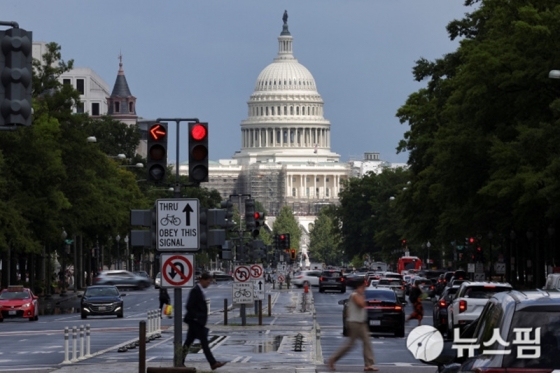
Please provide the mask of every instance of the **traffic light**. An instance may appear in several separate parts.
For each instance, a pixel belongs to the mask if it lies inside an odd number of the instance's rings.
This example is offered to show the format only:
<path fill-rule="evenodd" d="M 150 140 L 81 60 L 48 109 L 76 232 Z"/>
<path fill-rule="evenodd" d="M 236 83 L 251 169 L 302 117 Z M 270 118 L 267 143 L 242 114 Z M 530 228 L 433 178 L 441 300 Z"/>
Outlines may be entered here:
<path fill-rule="evenodd" d="M 286 244 L 286 236 L 285 234 L 281 234 L 279 235 L 278 236 L 278 249 L 280 250 L 284 250 L 289 247 Z"/>
<path fill-rule="evenodd" d="M 280 248 L 280 244 L 279 235 L 277 234 L 275 234 L 273 238 L 274 251 L 275 250 L 279 250 Z"/>
<path fill-rule="evenodd" d="M 246 230 L 252 233 L 250 234 L 253 235 L 256 228 L 255 211 L 255 203 L 254 199 L 249 198 L 245 200 L 245 218 Z"/>
<path fill-rule="evenodd" d="M 208 182 L 209 166 L 208 167 L 209 160 L 208 137 L 208 123 L 189 123 L 189 156 L 188 160 L 189 166 L 189 181 L 199 184 L 201 182 Z"/>
<path fill-rule="evenodd" d="M 226 223 L 225 228 L 228 230 L 232 228 L 236 224 L 233 220 L 233 204 L 231 200 L 225 200 L 227 201 L 222 201 L 220 205 L 222 209 L 226 209 L 226 216 L 225 214 Z"/>
<path fill-rule="evenodd" d="M 31 126 L 32 120 L 32 33 L 23 29 L 17 28 L 12 28 L 5 31 L 0 31 L 0 47 L 1 51 L 0 60 L 0 126 L 11 125 L 18 125 Z"/>
<path fill-rule="evenodd" d="M 476 251 L 476 260 L 479 262 L 483 262 L 484 260 L 483 251 L 482 253 L 482 248 L 481 246 L 477 246 Z"/>
<path fill-rule="evenodd" d="M 295 260 L 296 258 L 296 251 L 295 249 L 291 249 L 290 252 L 290 258 L 291 260 Z"/>
<path fill-rule="evenodd" d="M 402 247 L 405 248 L 407 246 L 407 242 L 406 239 L 403 239 L 401 242 Z"/>
<path fill-rule="evenodd" d="M 255 212 L 255 220 L 256 228 L 259 229 L 263 227 L 264 227 L 265 217 L 265 216 L 264 212 Z"/>
<path fill-rule="evenodd" d="M 285 235 L 285 246 L 286 244 L 285 248 L 287 249 L 291 248 L 290 239 L 290 234 L 288 233 L 286 234 Z"/>
<path fill-rule="evenodd" d="M 167 123 L 156 123 L 151 125 L 148 132 L 147 153 L 147 171 L 148 173 L 147 178 L 152 181 L 159 182 L 163 182 L 165 179 L 167 168 L 167 144 L 168 140 L 167 131 Z"/>

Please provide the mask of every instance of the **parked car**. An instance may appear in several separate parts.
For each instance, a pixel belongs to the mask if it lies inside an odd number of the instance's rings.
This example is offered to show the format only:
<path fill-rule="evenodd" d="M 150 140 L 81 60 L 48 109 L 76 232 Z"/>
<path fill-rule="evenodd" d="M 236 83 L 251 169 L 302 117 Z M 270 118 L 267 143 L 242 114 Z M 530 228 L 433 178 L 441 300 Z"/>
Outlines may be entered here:
<path fill-rule="evenodd" d="M 319 281 L 319 292 L 322 293 L 326 290 L 337 290 L 342 293 L 346 293 L 346 281 L 342 273 L 343 272 L 332 270 L 327 270 L 322 272 Z"/>
<path fill-rule="evenodd" d="M 371 332 L 393 332 L 398 337 L 404 337 L 405 333 L 405 315 L 403 305 L 396 296 L 395 292 L 388 288 L 377 288 L 367 287 L 365 293 L 365 297 L 367 305 L 366 307 L 368 318 L 368 324 Z M 342 314 L 343 326 L 343 335 L 347 336 L 346 317 L 348 299 L 339 300 L 338 304 L 344 305 Z"/>
<path fill-rule="evenodd" d="M 216 270 L 218 271 L 210 271 L 209 274 L 213 277 L 214 277 L 216 281 L 232 281 L 233 279 L 233 277 L 229 274 L 223 271 L 222 271 Z"/>
<path fill-rule="evenodd" d="M 456 363 L 454 369 L 446 368 L 446 372 L 481 372 L 549 373 L 556 372 L 560 364 L 559 344 L 560 340 L 560 292 L 553 291 L 549 292 L 540 290 L 523 292 L 512 290 L 507 292 L 494 293 L 489 299 L 479 317 L 472 336 L 473 342 L 462 342 L 463 334 L 460 339 L 445 343 L 443 350 L 438 358 L 430 362 L 425 363 L 442 367 L 444 363 L 451 367 Z M 464 357 L 458 357 L 457 349 L 451 346 L 458 346 L 473 347 L 472 357 L 465 351 Z M 519 330 L 528 330 L 528 334 Z"/>
<path fill-rule="evenodd" d="M 161 286 L 162 275 L 161 272 L 158 272 L 155 279 L 154 284 L 155 289 L 159 289 Z"/>
<path fill-rule="evenodd" d="M 85 319 L 89 316 L 97 315 L 98 316 L 115 315 L 119 318 L 122 318 L 124 314 L 124 309 L 122 296 L 119 291 L 116 286 L 110 285 L 95 285 L 87 287 L 81 299 L 80 305 L 81 319 Z"/>
<path fill-rule="evenodd" d="M 319 286 L 319 279 L 322 271 L 314 270 L 305 270 L 295 274 L 291 281 L 292 284 L 298 287 L 302 288 L 306 281 L 310 286 Z"/>
<path fill-rule="evenodd" d="M 491 282 L 471 282 L 467 281 L 462 283 L 452 300 L 448 308 L 448 338 L 453 337 L 453 328 L 461 328 L 478 318 L 489 299 L 496 293 L 509 291 L 513 289 L 509 283 Z"/>
<path fill-rule="evenodd" d="M 460 286 L 458 284 L 457 286 L 447 287 L 440 296 L 438 300 L 434 301 L 433 308 L 433 326 L 437 329 L 443 334 L 447 332 L 448 326 L 448 320 L 447 309 L 450 304 L 453 297 L 458 290 Z"/>
<path fill-rule="evenodd" d="M 38 296 L 34 295 L 32 291 L 28 288 L 25 288 L 21 285 L 9 285 L 7 288 L 0 291 L 0 322 L 4 322 L 4 319 L 19 318 L 26 318 L 30 321 L 37 321 L 39 317 L 39 313 Z"/>
<path fill-rule="evenodd" d="M 151 280 L 128 271 L 124 270 L 107 270 L 109 271 L 104 271 L 98 274 L 93 280 L 93 285 L 113 285 L 118 287 L 127 288 L 134 288 L 143 289 L 151 287 Z"/>

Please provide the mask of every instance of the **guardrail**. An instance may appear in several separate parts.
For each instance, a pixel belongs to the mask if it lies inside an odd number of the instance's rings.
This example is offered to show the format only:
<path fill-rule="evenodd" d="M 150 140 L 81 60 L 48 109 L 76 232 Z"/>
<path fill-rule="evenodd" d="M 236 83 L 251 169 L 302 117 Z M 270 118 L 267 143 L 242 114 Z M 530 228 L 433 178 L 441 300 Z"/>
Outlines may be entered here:
<path fill-rule="evenodd" d="M 80 348 L 78 357 L 78 331 L 77 326 L 72 326 L 72 360 L 69 359 L 70 356 L 69 335 L 70 332 L 68 327 L 65 327 L 64 332 L 64 348 L 65 358 L 62 364 L 67 364 L 75 362 L 91 357 L 90 348 L 91 345 L 90 340 L 90 326 L 91 325 L 87 324 L 84 329 L 84 325 L 80 325 L 79 341 Z M 85 337 L 84 335 L 84 331 L 85 329 Z M 84 341 L 85 343 L 85 349 L 84 346 Z"/>

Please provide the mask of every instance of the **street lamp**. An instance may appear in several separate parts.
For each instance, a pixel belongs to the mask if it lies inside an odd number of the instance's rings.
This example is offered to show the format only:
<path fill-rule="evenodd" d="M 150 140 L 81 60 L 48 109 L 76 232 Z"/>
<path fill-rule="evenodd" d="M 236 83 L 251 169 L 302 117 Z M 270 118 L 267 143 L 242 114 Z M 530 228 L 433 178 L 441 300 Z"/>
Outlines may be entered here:
<path fill-rule="evenodd" d="M 548 77 L 552 79 L 560 79 L 560 70 L 551 70 Z"/>
<path fill-rule="evenodd" d="M 90 137 L 86 137 L 88 138 L 86 139 L 88 143 L 96 143 L 97 141 L 96 137 L 94 136 L 88 136 Z"/>
<path fill-rule="evenodd" d="M 428 250 L 427 255 L 427 264 L 430 264 L 430 250 L 431 244 L 429 240 L 426 245 Z"/>
<path fill-rule="evenodd" d="M 117 242 L 117 256 L 116 269 L 120 269 L 120 264 L 119 266 L 120 258 L 120 235 L 117 235 L 115 238 Z"/>
<path fill-rule="evenodd" d="M 137 163 L 133 165 L 120 165 L 117 167 L 122 168 L 143 168 L 144 166 L 144 164 L 142 163 Z"/>
<path fill-rule="evenodd" d="M 127 268 L 125 268 L 129 271 L 132 271 L 129 252 L 129 247 L 128 245 L 129 239 L 127 234 L 124 239 L 124 241 L 126 245 L 126 260 Z"/>

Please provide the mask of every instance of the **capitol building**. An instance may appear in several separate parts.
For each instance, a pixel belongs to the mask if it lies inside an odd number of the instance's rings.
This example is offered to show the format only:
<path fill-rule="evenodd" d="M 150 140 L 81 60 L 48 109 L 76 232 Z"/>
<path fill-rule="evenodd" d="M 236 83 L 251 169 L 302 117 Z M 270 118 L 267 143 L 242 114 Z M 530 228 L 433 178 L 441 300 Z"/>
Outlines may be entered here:
<path fill-rule="evenodd" d="M 202 185 L 206 188 L 218 190 L 224 199 L 236 194 L 249 194 L 263 205 L 270 217 L 276 215 L 284 205 L 290 206 L 307 232 L 305 221 L 312 223 L 319 210 L 325 205 L 337 203 L 343 180 L 348 179 L 352 173 L 351 164 L 339 162 L 340 155 L 331 151 L 331 124 L 324 116 L 324 103 L 311 73 L 294 57 L 293 42 L 285 16 L 282 31 L 278 39 L 278 54 L 271 64 L 264 68 L 257 78 L 254 90 L 248 101 L 248 117 L 241 121 L 241 148 L 229 159 L 223 159 L 209 164 L 209 182 Z M 188 161 L 180 164 L 180 174 L 188 174 Z"/>

